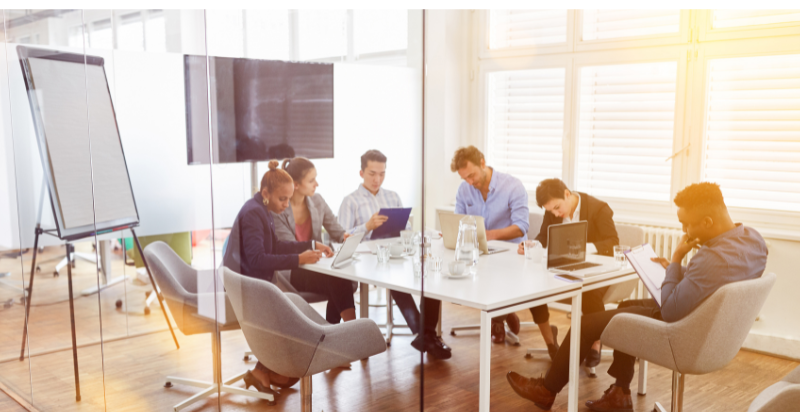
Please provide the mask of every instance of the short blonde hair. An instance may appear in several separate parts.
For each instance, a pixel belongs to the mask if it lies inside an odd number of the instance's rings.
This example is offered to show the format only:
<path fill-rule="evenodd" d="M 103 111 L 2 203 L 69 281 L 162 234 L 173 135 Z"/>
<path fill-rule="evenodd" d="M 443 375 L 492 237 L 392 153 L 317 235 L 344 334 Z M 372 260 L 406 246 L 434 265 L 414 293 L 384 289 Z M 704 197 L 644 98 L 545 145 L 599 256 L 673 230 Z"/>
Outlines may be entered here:
<path fill-rule="evenodd" d="M 485 159 L 483 153 L 474 146 L 471 146 L 459 148 L 455 153 L 451 162 L 451 166 L 450 167 L 452 172 L 457 172 L 460 168 L 466 167 L 466 163 L 470 162 L 480 167 L 481 165 L 481 161 Z"/>

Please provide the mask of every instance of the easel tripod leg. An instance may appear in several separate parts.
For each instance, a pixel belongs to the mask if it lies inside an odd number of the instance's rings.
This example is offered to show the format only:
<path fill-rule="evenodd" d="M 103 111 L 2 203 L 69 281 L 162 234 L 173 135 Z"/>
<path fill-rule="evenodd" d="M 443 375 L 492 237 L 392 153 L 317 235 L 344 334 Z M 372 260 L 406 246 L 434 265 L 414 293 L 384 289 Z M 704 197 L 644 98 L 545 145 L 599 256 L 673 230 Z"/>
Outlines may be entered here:
<path fill-rule="evenodd" d="M 69 300 L 72 339 L 72 346 L 74 369 L 76 393 L 76 401 L 81 401 L 79 376 L 77 350 L 74 308 L 71 269 L 71 265 L 67 265 Z M 72 250 L 72 244 L 67 243 L 66 247 L 67 251 L 67 256 L 69 256 Z"/>
<path fill-rule="evenodd" d="M 36 260 L 38 249 L 38 241 L 41 229 L 37 224 L 31 267 L 31 273 L 28 288 L 27 296 L 25 299 L 25 310 L 24 325 L 20 357 L 20 361 L 24 360 L 25 351 L 30 308 L 32 295 L 34 277 L 36 265 Z M 23 286 L 23 296 L 25 296 L 24 291 L 24 283 Z"/>
<path fill-rule="evenodd" d="M 180 347 L 175 334 L 167 313 L 164 304 L 160 291 L 156 284 L 149 268 L 149 266 L 138 238 L 133 229 L 134 228 L 130 228 L 133 237 L 143 263 L 152 285 L 154 293 L 155 293 L 163 314 L 167 323 L 177 349 L 180 349 Z"/>

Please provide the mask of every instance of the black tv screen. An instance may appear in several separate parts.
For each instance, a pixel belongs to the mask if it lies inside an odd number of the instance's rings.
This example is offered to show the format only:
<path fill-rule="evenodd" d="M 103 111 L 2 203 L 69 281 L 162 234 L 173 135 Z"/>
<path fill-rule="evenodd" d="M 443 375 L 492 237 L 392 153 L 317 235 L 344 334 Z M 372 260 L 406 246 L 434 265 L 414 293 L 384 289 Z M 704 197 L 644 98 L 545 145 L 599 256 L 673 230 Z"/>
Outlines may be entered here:
<path fill-rule="evenodd" d="M 312 158 L 333 158 L 333 64 L 277 61 L 239 58 L 208 57 L 208 77 L 206 70 L 207 56 L 184 55 L 188 164 L 249 162 L 300 156 Z M 211 150 L 209 150 L 209 96 L 211 119 Z"/>

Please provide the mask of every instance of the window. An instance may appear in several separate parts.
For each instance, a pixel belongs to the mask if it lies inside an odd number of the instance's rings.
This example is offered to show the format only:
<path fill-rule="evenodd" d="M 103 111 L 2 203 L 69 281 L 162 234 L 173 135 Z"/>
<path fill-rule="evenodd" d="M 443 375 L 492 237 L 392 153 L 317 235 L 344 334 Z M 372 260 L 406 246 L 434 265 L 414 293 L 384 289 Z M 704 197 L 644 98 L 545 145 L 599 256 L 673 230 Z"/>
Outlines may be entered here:
<path fill-rule="evenodd" d="M 712 28 L 716 29 L 723 28 L 748 26 L 792 22 L 800 22 L 800 10 L 714 10 L 712 20 Z"/>
<path fill-rule="evenodd" d="M 347 49 L 346 10 L 299 10 L 298 14 L 299 36 L 299 60 L 307 60 L 347 56 Z"/>
<path fill-rule="evenodd" d="M 121 17 L 121 21 L 119 26 L 117 35 L 118 49 L 136 51 L 144 51 L 144 41 L 143 24 L 140 12 L 123 15 Z"/>
<path fill-rule="evenodd" d="M 533 191 L 541 180 L 555 177 L 562 178 L 562 144 L 564 132 L 564 103 L 566 70 L 561 68 L 490 73 L 488 86 L 489 101 L 488 108 L 489 164 L 501 171 L 511 174 L 520 179 L 528 191 Z"/>
<path fill-rule="evenodd" d="M 800 54 L 790 55 L 725 59 L 716 59 L 709 62 L 703 179 L 720 184 L 728 206 L 800 212 Z"/>
<path fill-rule="evenodd" d="M 357 55 L 380 52 L 403 50 L 407 49 L 408 39 L 408 10 L 354 10 L 354 35 L 355 51 Z"/>
<path fill-rule="evenodd" d="M 150 10 L 145 25 L 145 41 L 147 51 L 154 52 L 166 52 L 166 23 L 164 15 L 161 10 Z"/>
<path fill-rule="evenodd" d="M 680 10 L 584 10 L 583 15 L 582 40 L 598 40 L 651 35 L 678 33 L 680 29 Z"/>
<path fill-rule="evenodd" d="M 677 62 L 654 63 L 585 67 L 581 69 L 578 140 L 577 189 L 597 196 L 633 199 L 668 201 L 670 196 L 671 163 L 666 161 L 672 151 L 677 75 Z"/>
<path fill-rule="evenodd" d="M 75 48 L 83 48 L 84 46 L 83 41 L 82 43 L 82 38 L 85 34 L 82 26 L 77 26 L 69 28 L 68 39 L 68 46 Z M 17 42 L 23 44 L 20 38 Z"/>
<path fill-rule="evenodd" d="M 246 10 L 246 56 L 252 58 L 280 60 L 292 60 L 289 21 L 289 10 Z"/>
<path fill-rule="evenodd" d="M 567 41 L 567 10 L 491 10 L 489 14 L 489 49 L 499 49 L 536 46 L 540 45 L 564 43 Z"/>
<path fill-rule="evenodd" d="M 89 39 L 90 39 L 89 46 L 93 48 L 98 48 L 109 49 L 113 48 L 113 43 L 111 23 L 111 19 L 105 19 L 103 20 L 92 23 L 92 30 Z"/>

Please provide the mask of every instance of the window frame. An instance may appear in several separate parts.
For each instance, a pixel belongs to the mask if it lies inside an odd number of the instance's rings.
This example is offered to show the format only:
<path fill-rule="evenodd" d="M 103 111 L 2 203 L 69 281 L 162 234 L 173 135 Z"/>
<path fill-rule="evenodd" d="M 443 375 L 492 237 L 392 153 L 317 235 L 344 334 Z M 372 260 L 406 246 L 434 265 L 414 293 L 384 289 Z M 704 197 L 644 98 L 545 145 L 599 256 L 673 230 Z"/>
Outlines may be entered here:
<path fill-rule="evenodd" d="M 744 26 L 714 29 L 712 25 L 713 13 L 714 10 L 697 10 L 697 41 L 702 42 L 727 41 L 745 39 L 752 39 L 762 37 L 768 37 L 794 35 L 800 35 L 800 21 L 759 25 Z"/>
<path fill-rule="evenodd" d="M 624 48 L 631 48 L 675 45 L 691 42 L 690 36 L 691 28 L 691 10 L 680 10 L 679 31 L 673 34 L 659 34 L 639 36 L 633 36 L 610 39 L 588 40 L 582 40 L 584 12 L 577 13 L 575 29 L 575 44 L 574 51 L 582 51 L 605 50 Z"/>
<path fill-rule="evenodd" d="M 512 47 L 494 50 L 489 48 L 490 44 L 489 17 L 489 10 L 481 10 L 479 17 L 478 29 L 479 49 L 479 59 L 494 59 L 498 58 L 548 54 L 565 53 L 573 51 L 574 45 L 575 25 L 577 10 L 567 10 L 566 42 L 538 46 Z"/>

